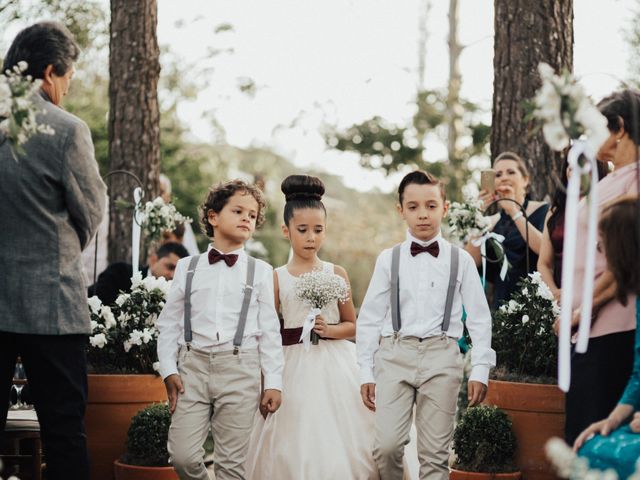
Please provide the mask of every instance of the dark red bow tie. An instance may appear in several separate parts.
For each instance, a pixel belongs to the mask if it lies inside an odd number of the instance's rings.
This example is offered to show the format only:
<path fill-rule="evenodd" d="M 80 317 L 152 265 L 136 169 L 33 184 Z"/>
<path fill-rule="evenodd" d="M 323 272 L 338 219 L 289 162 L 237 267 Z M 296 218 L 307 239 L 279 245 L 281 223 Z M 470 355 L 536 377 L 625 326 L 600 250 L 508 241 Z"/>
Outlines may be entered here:
<path fill-rule="evenodd" d="M 436 240 L 430 244 L 426 246 L 422 246 L 416 242 L 412 242 L 410 250 L 412 256 L 416 257 L 415 256 L 421 253 L 426 252 L 434 257 L 438 257 L 440 251 L 438 242 Z"/>
<path fill-rule="evenodd" d="M 238 254 L 223 254 L 214 249 L 211 249 L 208 254 L 208 259 L 210 264 L 214 264 L 219 261 L 224 260 L 228 267 L 232 267 L 236 263 L 238 259 Z"/>

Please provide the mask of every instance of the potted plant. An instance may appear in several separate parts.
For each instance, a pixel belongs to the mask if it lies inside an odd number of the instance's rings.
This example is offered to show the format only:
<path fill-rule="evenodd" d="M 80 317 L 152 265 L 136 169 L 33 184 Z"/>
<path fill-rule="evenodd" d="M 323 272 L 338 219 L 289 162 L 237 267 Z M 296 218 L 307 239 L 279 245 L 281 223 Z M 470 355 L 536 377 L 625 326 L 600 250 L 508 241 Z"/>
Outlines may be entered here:
<path fill-rule="evenodd" d="M 141 273 L 133 275 L 131 292 L 120 294 L 112 306 L 102 305 L 97 296 L 89 299 L 92 333 L 89 339 L 87 354 L 89 365 L 89 393 L 85 419 L 88 445 L 91 458 L 91 478 L 112 478 L 114 460 L 120 457 L 124 451 L 127 431 L 132 417 L 143 407 L 152 403 L 166 401 L 166 393 L 162 379 L 155 373 L 158 367 L 156 350 L 158 333 L 154 323 L 162 309 L 170 283 L 163 278 L 146 277 L 142 280 Z"/>
<path fill-rule="evenodd" d="M 456 456 L 456 460 L 451 470 L 449 478 L 453 480 L 477 480 L 498 478 L 503 479 L 519 479 L 521 475 L 514 463 L 514 458 L 516 450 L 516 438 L 512 430 L 512 424 L 510 419 L 503 411 L 496 407 L 481 405 L 467 409 L 456 426 L 453 439 L 453 446 Z"/>
<path fill-rule="evenodd" d="M 520 281 L 518 290 L 494 312 L 492 346 L 496 351 L 499 367 L 493 373 L 485 403 L 498 406 L 510 416 L 519 447 L 516 457 L 516 463 L 525 476 L 534 476 L 538 478 L 555 478 L 545 458 L 543 447 L 548 438 L 564 435 L 564 396 L 556 385 L 557 371 L 557 338 L 553 330 L 553 323 L 559 315 L 559 308 L 550 290 L 537 271 Z"/>
<path fill-rule="evenodd" d="M 167 450 L 167 439 L 171 418 L 168 406 L 163 403 L 148 406 L 138 412 L 133 418 L 127 434 L 126 452 L 120 460 L 115 460 L 114 464 L 115 480 L 177 480 L 178 476 L 173 468 L 169 463 L 169 454 Z"/>

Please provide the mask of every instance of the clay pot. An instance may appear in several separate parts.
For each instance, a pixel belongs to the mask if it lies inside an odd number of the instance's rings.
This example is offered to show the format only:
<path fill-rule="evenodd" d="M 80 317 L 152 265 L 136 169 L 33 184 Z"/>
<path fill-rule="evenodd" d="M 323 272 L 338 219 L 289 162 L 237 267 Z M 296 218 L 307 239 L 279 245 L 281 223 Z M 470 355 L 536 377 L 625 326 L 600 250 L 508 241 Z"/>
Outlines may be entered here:
<path fill-rule="evenodd" d="M 508 414 L 513 424 L 513 430 L 517 439 L 516 464 L 526 480 L 549 480 L 558 478 L 555 474 L 544 453 L 544 446 L 552 436 L 563 438 L 565 421 L 565 404 L 564 395 L 556 385 L 530 384 L 490 380 L 487 396 L 484 403 L 498 406 Z"/>
<path fill-rule="evenodd" d="M 167 400 L 166 391 L 162 379 L 154 375 L 88 375 L 88 381 L 89 389 L 88 400 L 85 418 L 87 441 L 90 459 L 90 479 L 95 480 L 113 480 L 114 470 L 113 462 L 121 457 L 125 451 L 127 434 L 132 417 L 141 409 L 153 403 L 163 402 Z"/>
<path fill-rule="evenodd" d="M 127 465 L 117 460 L 113 462 L 113 468 L 115 476 L 115 480 L 178 480 L 179 478 L 173 467 L 150 467 Z"/>
<path fill-rule="evenodd" d="M 520 480 L 521 476 L 521 472 L 503 473 L 488 473 L 468 472 L 454 469 L 450 469 L 449 480 L 491 480 L 495 479 L 508 480 Z"/>

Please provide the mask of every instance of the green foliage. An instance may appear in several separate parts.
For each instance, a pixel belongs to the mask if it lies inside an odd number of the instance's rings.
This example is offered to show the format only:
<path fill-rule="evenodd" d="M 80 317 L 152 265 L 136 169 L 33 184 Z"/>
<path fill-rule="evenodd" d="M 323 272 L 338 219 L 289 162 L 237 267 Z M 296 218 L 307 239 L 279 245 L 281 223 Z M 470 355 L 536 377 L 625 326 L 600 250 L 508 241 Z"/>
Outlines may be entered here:
<path fill-rule="evenodd" d="M 488 473 L 503 473 L 512 472 L 517 470 L 513 462 L 516 449 L 516 438 L 512 430 L 512 423 L 506 413 L 494 406 L 479 405 L 466 410 L 455 429 L 453 440 L 453 447 L 457 457 L 454 468 L 465 471 Z"/>
<path fill-rule="evenodd" d="M 167 441 L 169 428 L 171 421 L 171 415 L 167 404 L 153 404 L 139 411 L 132 419 L 128 432 L 126 447 L 126 452 L 122 458 L 122 462 L 130 465 L 160 467 L 169 466 L 169 454 L 167 450 Z"/>
<path fill-rule="evenodd" d="M 529 380 L 533 377 L 538 377 L 540 383 L 554 383 L 557 376 L 557 338 L 553 331 L 553 323 L 559 314 L 559 310 L 548 287 L 541 280 L 538 272 L 518 282 L 519 288 L 493 315 L 493 327 L 492 346 L 495 350 L 501 366 L 501 370 L 509 374 L 511 379 L 517 378 L 521 381 Z"/>

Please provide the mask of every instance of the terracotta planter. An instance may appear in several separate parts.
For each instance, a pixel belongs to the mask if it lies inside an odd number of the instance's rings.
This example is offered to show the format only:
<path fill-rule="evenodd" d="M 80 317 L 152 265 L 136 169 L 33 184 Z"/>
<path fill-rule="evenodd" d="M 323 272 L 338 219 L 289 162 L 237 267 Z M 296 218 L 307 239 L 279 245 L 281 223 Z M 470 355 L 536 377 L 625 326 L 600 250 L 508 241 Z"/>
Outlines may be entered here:
<path fill-rule="evenodd" d="M 488 473 L 468 472 L 454 469 L 450 469 L 449 480 L 491 480 L 495 479 L 512 480 L 520 480 L 521 476 L 521 472 L 503 473 Z"/>
<path fill-rule="evenodd" d="M 113 465 L 115 480 L 178 480 L 178 476 L 173 467 L 148 467 L 128 465 L 116 460 Z"/>
<path fill-rule="evenodd" d="M 153 403 L 162 402 L 167 400 L 165 387 L 161 378 L 154 375 L 89 375 L 88 380 L 89 389 L 87 409 L 85 419 L 92 480 L 113 480 L 114 471 L 113 462 L 121 457 L 125 450 L 126 438 L 131 419 L 142 408 Z"/>
<path fill-rule="evenodd" d="M 488 393 L 484 403 L 497 406 L 504 410 L 512 420 L 514 433 L 517 439 L 516 463 L 526 480 L 545 480 L 558 478 L 554 473 L 544 453 L 544 446 L 548 439 L 555 436 L 562 438 L 564 434 L 565 414 L 565 405 L 564 394 L 554 385 L 528 384 L 490 380 Z"/>

